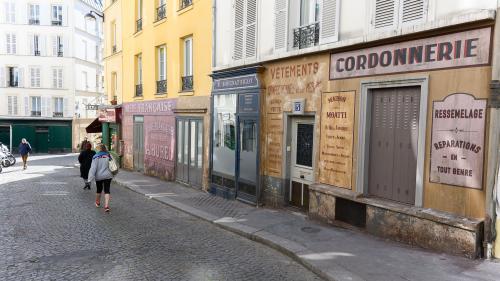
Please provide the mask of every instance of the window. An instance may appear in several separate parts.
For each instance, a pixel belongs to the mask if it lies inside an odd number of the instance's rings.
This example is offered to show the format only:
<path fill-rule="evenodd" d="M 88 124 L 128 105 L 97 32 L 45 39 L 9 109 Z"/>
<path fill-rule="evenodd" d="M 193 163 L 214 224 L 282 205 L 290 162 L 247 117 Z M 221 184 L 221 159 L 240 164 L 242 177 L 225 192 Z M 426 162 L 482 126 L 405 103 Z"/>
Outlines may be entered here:
<path fill-rule="evenodd" d="M 33 35 L 33 40 L 32 42 L 33 46 L 33 50 L 32 54 L 36 56 L 40 56 L 40 36 L 38 35 Z"/>
<path fill-rule="evenodd" d="M 63 57 L 64 54 L 63 49 L 63 40 L 61 36 L 53 36 L 52 39 L 52 52 L 53 56 Z"/>
<path fill-rule="evenodd" d="M 52 25 L 61 26 L 63 21 L 62 8 L 62 6 L 60 5 L 52 5 Z"/>
<path fill-rule="evenodd" d="M 117 86 L 117 74 L 116 72 L 112 72 L 111 75 L 111 96 L 113 100 L 116 100 L 116 96 Z"/>
<path fill-rule="evenodd" d="M 373 29 L 393 29 L 398 28 L 404 25 L 420 23 L 426 19 L 427 4 L 427 0 L 375 0 L 373 10 Z"/>
<path fill-rule="evenodd" d="M 157 47 L 157 94 L 161 94 L 166 93 L 166 46 Z"/>
<path fill-rule="evenodd" d="M 32 25 L 39 25 L 40 23 L 39 17 L 40 13 L 40 6 L 37 4 L 29 4 L 29 24 Z"/>
<path fill-rule="evenodd" d="M 63 69 L 61 68 L 54 68 L 53 70 L 52 68 L 53 82 L 53 88 L 62 89 L 63 87 Z"/>
<path fill-rule="evenodd" d="M 9 23 L 15 23 L 15 17 L 16 13 L 15 8 L 15 2 L 13 1 L 7 1 L 9 2 L 5 2 L 5 14 L 6 22 Z"/>
<path fill-rule="evenodd" d="M 87 90 L 88 90 L 89 87 L 88 82 L 88 73 L 86 71 L 82 71 L 82 89 Z"/>
<path fill-rule="evenodd" d="M 318 21 L 319 7 L 319 0 L 312 0 L 314 1 L 306 0 L 301 0 L 300 7 L 300 24 L 301 26 L 308 25 L 314 23 Z"/>
<path fill-rule="evenodd" d="M 30 70 L 30 86 L 36 88 L 42 87 L 41 86 L 41 74 L 40 67 L 31 67 Z"/>
<path fill-rule="evenodd" d="M 18 115 L 18 97 L 16 96 L 8 96 L 8 115 Z"/>
<path fill-rule="evenodd" d="M 41 116 L 41 107 L 42 109 L 41 101 L 41 97 L 37 96 L 35 97 L 31 97 L 31 116 Z"/>
<path fill-rule="evenodd" d="M 193 1 L 192 3 L 192 0 L 180 0 L 180 8 L 183 9 L 187 7 L 192 5 Z"/>
<path fill-rule="evenodd" d="M 136 88 L 135 95 L 138 96 L 142 96 L 143 92 L 142 91 L 142 54 L 140 54 L 136 56 Z"/>
<path fill-rule="evenodd" d="M 6 34 L 6 46 L 7 54 L 16 54 L 17 52 L 17 41 L 16 34 Z"/>
<path fill-rule="evenodd" d="M 8 76 L 9 80 L 8 83 L 8 87 L 19 87 L 22 73 L 18 67 L 8 67 Z"/>
<path fill-rule="evenodd" d="M 142 30 L 142 24 L 143 6 L 143 1 L 141 0 L 135 0 L 137 1 L 136 4 L 137 4 L 136 9 L 137 13 L 136 18 L 136 32 L 138 32 Z"/>
<path fill-rule="evenodd" d="M 192 36 L 184 39 L 183 44 L 183 68 L 182 87 L 182 91 L 191 91 L 193 88 L 193 58 L 192 54 L 193 42 Z"/>
<path fill-rule="evenodd" d="M 300 0 L 300 9 L 299 26 L 293 30 L 293 47 L 301 49 L 317 45 L 319 42 L 320 23 L 318 22 L 319 18 L 319 0 L 310 1 L 308 0 Z"/>
<path fill-rule="evenodd" d="M 256 44 L 257 22 L 257 0 L 235 0 L 234 9 L 234 23 L 233 59 L 236 60 L 240 60 L 244 58 L 252 58 L 256 57 Z"/>
<path fill-rule="evenodd" d="M 114 20 L 111 24 L 111 35 L 112 49 L 112 53 L 116 53 L 117 49 L 117 30 L 116 22 Z"/>
<path fill-rule="evenodd" d="M 166 0 L 159 0 L 158 3 L 158 5 L 156 13 L 156 20 L 158 21 L 165 18 L 166 16 Z"/>
<path fill-rule="evenodd" d="M 63 117 L 64 103 L 64 99 L 59 97 L 55 98 L 54 99 L 54 112 L 53 116 L 56 117 Z"/>
<path fill-rule="evenodd" d="M 86 61 L 88 58 L 88 49 L 87 42 L 86 40 L 82 40 L 83 52 L 84 52 L 83 57 Z"/>

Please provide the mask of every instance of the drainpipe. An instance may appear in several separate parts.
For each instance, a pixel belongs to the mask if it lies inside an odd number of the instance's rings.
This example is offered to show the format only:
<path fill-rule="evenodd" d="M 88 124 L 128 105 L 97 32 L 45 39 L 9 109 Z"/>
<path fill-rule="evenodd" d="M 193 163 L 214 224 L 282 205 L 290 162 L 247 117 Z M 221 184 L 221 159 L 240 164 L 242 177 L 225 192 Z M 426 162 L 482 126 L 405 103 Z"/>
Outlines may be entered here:
<path fill-rule="evenodd" d="M 497 230 L 500 229 L 500 189 L 499 182 L 500 178 L 499 167 L 500 155 L 499 151 L 500 147 L 500 58 L 500 20 L 498 16 L 500 9 L 500 0 L 497 0 L 497 15 L 495 21 L 495 25 L 493 37 L 492 60 L 492 80 L 490 86 L 490 95 L 488 105 L 490 109 L 490 120 L 489 127 L 487 175 L 486 182 L 486 214 L 484 228 L 484 240 L 483 244 L 484 250 L 484 256 L 489 259 L 493 257 L 500 258 L 500 238 L 497 234 Z"/>
<path fill-rule="evenodd" d="M 216 65 L 216 22 L 216 0 L 212 0 L 212 67 L 215 67 Z"/>

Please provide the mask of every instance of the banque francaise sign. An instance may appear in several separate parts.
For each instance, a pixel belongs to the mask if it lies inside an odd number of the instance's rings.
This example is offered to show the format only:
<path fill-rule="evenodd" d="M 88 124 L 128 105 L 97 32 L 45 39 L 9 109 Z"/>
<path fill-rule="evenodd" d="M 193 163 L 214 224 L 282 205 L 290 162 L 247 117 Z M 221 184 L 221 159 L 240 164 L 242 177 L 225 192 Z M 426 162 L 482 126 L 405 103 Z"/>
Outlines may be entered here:
<path fill-rule="evenodd" d="M 342 53 L 331 54 L 330 73 L 330 80 L 394 73 L 419 71 L 428 70 L 470 66 L 485 65 L 489 64 L 491 28 L 485 28 L 415 40 Z"/>

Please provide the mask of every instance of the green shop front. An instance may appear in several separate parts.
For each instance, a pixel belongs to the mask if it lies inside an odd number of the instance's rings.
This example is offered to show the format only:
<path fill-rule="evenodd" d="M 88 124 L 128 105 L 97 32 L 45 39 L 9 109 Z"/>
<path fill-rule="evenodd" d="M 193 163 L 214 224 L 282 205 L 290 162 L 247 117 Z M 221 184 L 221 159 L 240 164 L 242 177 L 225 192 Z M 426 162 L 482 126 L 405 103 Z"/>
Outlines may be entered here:
<path fill-rule="evenodd" d="M 10 117 L 8 118 L 0 119 L 0 141 L 10 147 L 14 153 L 17 153 L 18 144 L 20 143 L 22 138 L 26 138 L 31 145 L 34 153 L 52 153 L 71 152 L 72 136 L 72 120 L 68 118 L 54 119 L 32 118 L 34 119 L 24 118 L 14 118 Z"/>
<path fill-rule="evenodd" d="M 102 133 L 102 143 L 106 145 L 113 155 L 118 159 L 120 159 L 122 155 L 122 151 L 121 148 L 123 147 L 121 139 L 121 128 L 120 124 L 122 111 L 121 110 L 121 106 L 108 106 L 104 107 L 99 107 L 99 117 L 94 120 L 86 129 L 87 133 Z"/>

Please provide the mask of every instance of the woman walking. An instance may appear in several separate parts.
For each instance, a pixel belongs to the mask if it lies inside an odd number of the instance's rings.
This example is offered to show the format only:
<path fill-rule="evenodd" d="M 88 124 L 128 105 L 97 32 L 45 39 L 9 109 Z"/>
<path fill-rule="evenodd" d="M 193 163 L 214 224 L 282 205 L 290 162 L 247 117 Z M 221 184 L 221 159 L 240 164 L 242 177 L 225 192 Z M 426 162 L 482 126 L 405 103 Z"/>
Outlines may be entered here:
<path fill-rule="evenodd" d="M 80 164 L 80 170 L 81 176 L 84 180 L 85 184 L 83 188 L 84 189 L 91 189 L 90 186 L 90 182 L 88 182 L 88 176 L 90 168 L 92 163 L 93 157 L 96 153 L 92 150 L 92 146 L 88 141 L 85 146 L 83 151 L 79 154 L 78 160 Z"/>
<path fill-rule="evenodd" d="M 19 152 L 22 158 L 23 164 L 23 170 L 27 169 L 27 160 L 29 155 L 32 151 L 31 145 L 27 141 L 25 138 L 22 138 L 21 142 L 18 148 L 19 148 Z"/>
<path fill-rule="evenodd" d="M 105 203 L 104 207 L 106 212 L 110 212 L 109 201 L 110 203 L 110 186 L 113 175 L 109 167 L 109 163 L 112 159 L 104 144 L 99 144 L 98 147 L 99 152 L 95 155 L 94 155 L 91 163 L 91 167 L 88 176 L 88 182 L 91 183 L 94 179 L 96 182 L 96 188 L 97 186 L 95 206 L 99 208 L 101 204 L 101 194 L 104 189 L 105 196 Z"/>

